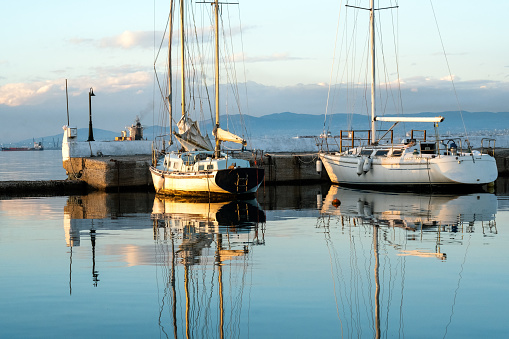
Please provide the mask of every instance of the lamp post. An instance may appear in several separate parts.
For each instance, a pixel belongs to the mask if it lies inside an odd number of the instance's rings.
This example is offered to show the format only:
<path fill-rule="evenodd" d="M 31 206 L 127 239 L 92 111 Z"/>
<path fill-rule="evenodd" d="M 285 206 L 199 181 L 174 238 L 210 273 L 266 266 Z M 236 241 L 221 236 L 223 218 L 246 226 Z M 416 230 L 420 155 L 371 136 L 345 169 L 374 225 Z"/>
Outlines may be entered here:
<path fill-rule="evenodd" d="M 88 141 L 94 141 L 92 124 L 92 120 L 91 105 L 91 97 L 95 95 L 93 91 L 93 88 L 90 88 L 89 93 L 89 134 Z"/>

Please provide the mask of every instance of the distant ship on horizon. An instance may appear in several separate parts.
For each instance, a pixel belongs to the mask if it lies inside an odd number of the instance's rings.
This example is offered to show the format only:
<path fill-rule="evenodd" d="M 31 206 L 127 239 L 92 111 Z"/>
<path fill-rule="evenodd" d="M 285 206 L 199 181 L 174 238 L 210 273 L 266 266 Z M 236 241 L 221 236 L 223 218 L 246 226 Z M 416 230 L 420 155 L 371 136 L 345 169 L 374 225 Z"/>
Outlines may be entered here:
<path fill-rule="evenodd" d="M 34 140 L 33 147 L 24 146 L 20 147 L 1 147 L 1 151 L 40 151 L 44 150 L 44 148 L 42 144 L 42 142 L 35 142 Z"/>

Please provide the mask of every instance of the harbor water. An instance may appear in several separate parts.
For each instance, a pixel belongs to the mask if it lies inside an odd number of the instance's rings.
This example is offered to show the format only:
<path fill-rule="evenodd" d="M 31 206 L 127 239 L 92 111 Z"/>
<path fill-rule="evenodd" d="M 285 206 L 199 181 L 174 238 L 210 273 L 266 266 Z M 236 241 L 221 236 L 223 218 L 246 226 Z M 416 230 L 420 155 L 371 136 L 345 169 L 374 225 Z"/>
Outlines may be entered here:
<path fill-rule="evenodd" d="M 160 198 L 150 193 L 111 193 L 95 192 L 88 195 L 8 199 L 0 200 L 0 290 L 0 338 L 69 338 L 111 337 L 134 338 L 366 338 L 374 337 L 441 338 L 505 338 L 509 332 L 506 312 L 509 301 L 509 200 L 504 193 L 438 194 L 386 193 L 322 186 L 261 187 L 256 200 L 213 203 Z"/>
<path fill-rule="evenodd" d="M 23 181 L 46 180 L 63 180 L 67 178 L 65 170 L 62 165 L 62 154 L 60 150 L 45 150 L 43 151 L 0 151 L 0 181 Z"/>

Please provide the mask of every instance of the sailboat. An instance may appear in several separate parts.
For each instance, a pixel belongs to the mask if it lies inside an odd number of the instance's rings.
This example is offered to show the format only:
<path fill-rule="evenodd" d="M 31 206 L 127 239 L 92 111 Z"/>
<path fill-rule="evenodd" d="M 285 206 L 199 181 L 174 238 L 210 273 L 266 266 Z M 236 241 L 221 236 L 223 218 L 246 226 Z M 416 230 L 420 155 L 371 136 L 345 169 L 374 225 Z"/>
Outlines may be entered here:
<path fill-rule="evenodd" d="M 465 144 L 459 139 L 449 139 L 441 140 L 438 131 L 438 124 L 444 120 L 443 116 L 431 117 L 393 117 L 377 116 L 375 101 L 376 84 L 375 79 L 375 13 L 374 0 L 370 0 L 370 8 L 353 7 L 370 11 L 371 116 L 371 129 L 363 134 L 359 131 L 340 131 L 339 140 L 325 132 L 322 136 L 323 143 L 319 155 L 318 169 L 323 164 L 332 182 L 338 184 L 380 186 L 395 186 L 444 185 L 477 186 L 494 182 L 498 175 L 495 159 L 489 152 L 494 149 L 494 139 L 485 138 L 481 142 L 481 150 L 474 150 L 467 139 Z M 425 131 L 412 130 L 401 142 L 395 142 L 393 128 L 399 123 L 431 123 L 435 129 L 434 138 L 428 138 Z M 394 123 L 388 131 L 378 131 L 376 125 L 381 122 Z M 339 149 L 335 151 L 330 150 L 331 138 L 335 141 Z M 382 132 L 381 137 L 377 139 L 377 132 Z M 389 9 L 394 7 L 380 8 Z"/>
<path fill-rule="evenodd" d="M 213 146 L 208 137 L 201 134 L 198 124 L 189 117 L 186 108 L 186 62 L 187 58 L 185 53 L 184 10 L 184 0 L 180 0 L 180 45 L 181 73 L 182 116 L 177 125 L 180 132 L 172 133 L 182 146 L 181 151 L 175 151 L 164 154 L 162 161 L 157 161 L 156 157 L 154 166 L 150 167 L 154 186 L 156 193 L 166 195 L 208 195 L 239 196 L 250 195 L 256 192 L 264 178 L 264 169 L 251 167 L 249 160 L 234 157 L 221 151 L 221 142 L 232 142 L 241 144 L 244 151 L 247 143 L 243 138 L 220 128 L 219 89 L 219 7 L 220 3 L 216 0 L 211 2 L 214 9 L 215 27 L 215 126 L 213 132 L 215 139 L 215 146 Z M 171 12 L 169 23 L 170 38 L 169 43 L 169 70 L 168 74 L 169 84 L 168 106 L 171 123 L 172 118 L 171 53 L 171 38 L 172 26 Z"/>

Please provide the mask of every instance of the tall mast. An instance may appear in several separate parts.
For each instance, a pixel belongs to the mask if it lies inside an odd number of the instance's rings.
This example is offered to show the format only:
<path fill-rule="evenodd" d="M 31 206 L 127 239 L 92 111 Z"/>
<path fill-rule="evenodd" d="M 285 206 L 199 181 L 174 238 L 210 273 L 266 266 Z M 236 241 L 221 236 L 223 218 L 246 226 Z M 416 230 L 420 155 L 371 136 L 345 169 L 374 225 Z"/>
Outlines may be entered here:
<path fill-rule="evenodd" d="M 370 0 L 370 29 L 371 51 L 371 144 L 375 144 L 376 137 L 375 132 L 376 134 L 375 117 L 376 116 L 375 109 L 375 17 L 374 0 Z"/>
<path fill-rule="evenodd" d="M 215 16 L 215 99 L 216 125 L 216 129 L 218 129 L 220 124 L 219 109 L 219 19 L 218 21 L 219 4 L 218 0 L 215 0 L 213 4 L 214 8 Z M 218 159 L 220 155 L 220 139 L 216 137 L 215 151 L 215 155 Z"/>
<path fill-rule="evenodd" d="M 168 111 L 169 115 L 170 135 L 170 146 L 173 142 L 173 139 L 171 135 L 172 127 L 172 52 L 171 45 L 172 47 L 173 25 L 174 1 L 172 0 L 170 2 L 170 14 L 169 21 L 168 25 L 169 25 L 168 29 L 169 33 L 168 44 Z M 165 145 L 163 145 L 164 150 Z"/>
<path fill-rule="evenodd" d="M 181 98 L 181 102 L 182 116 L 185 116 L 185 103 L 186 105 L 185 96 L 185 50 L 184 41 L 185 37 L 184 24 L 184 0 L 180 0 L 180 29 L 181 37 L 180 35 L 181 43 L 181 93 L 182 97 Z"/>

